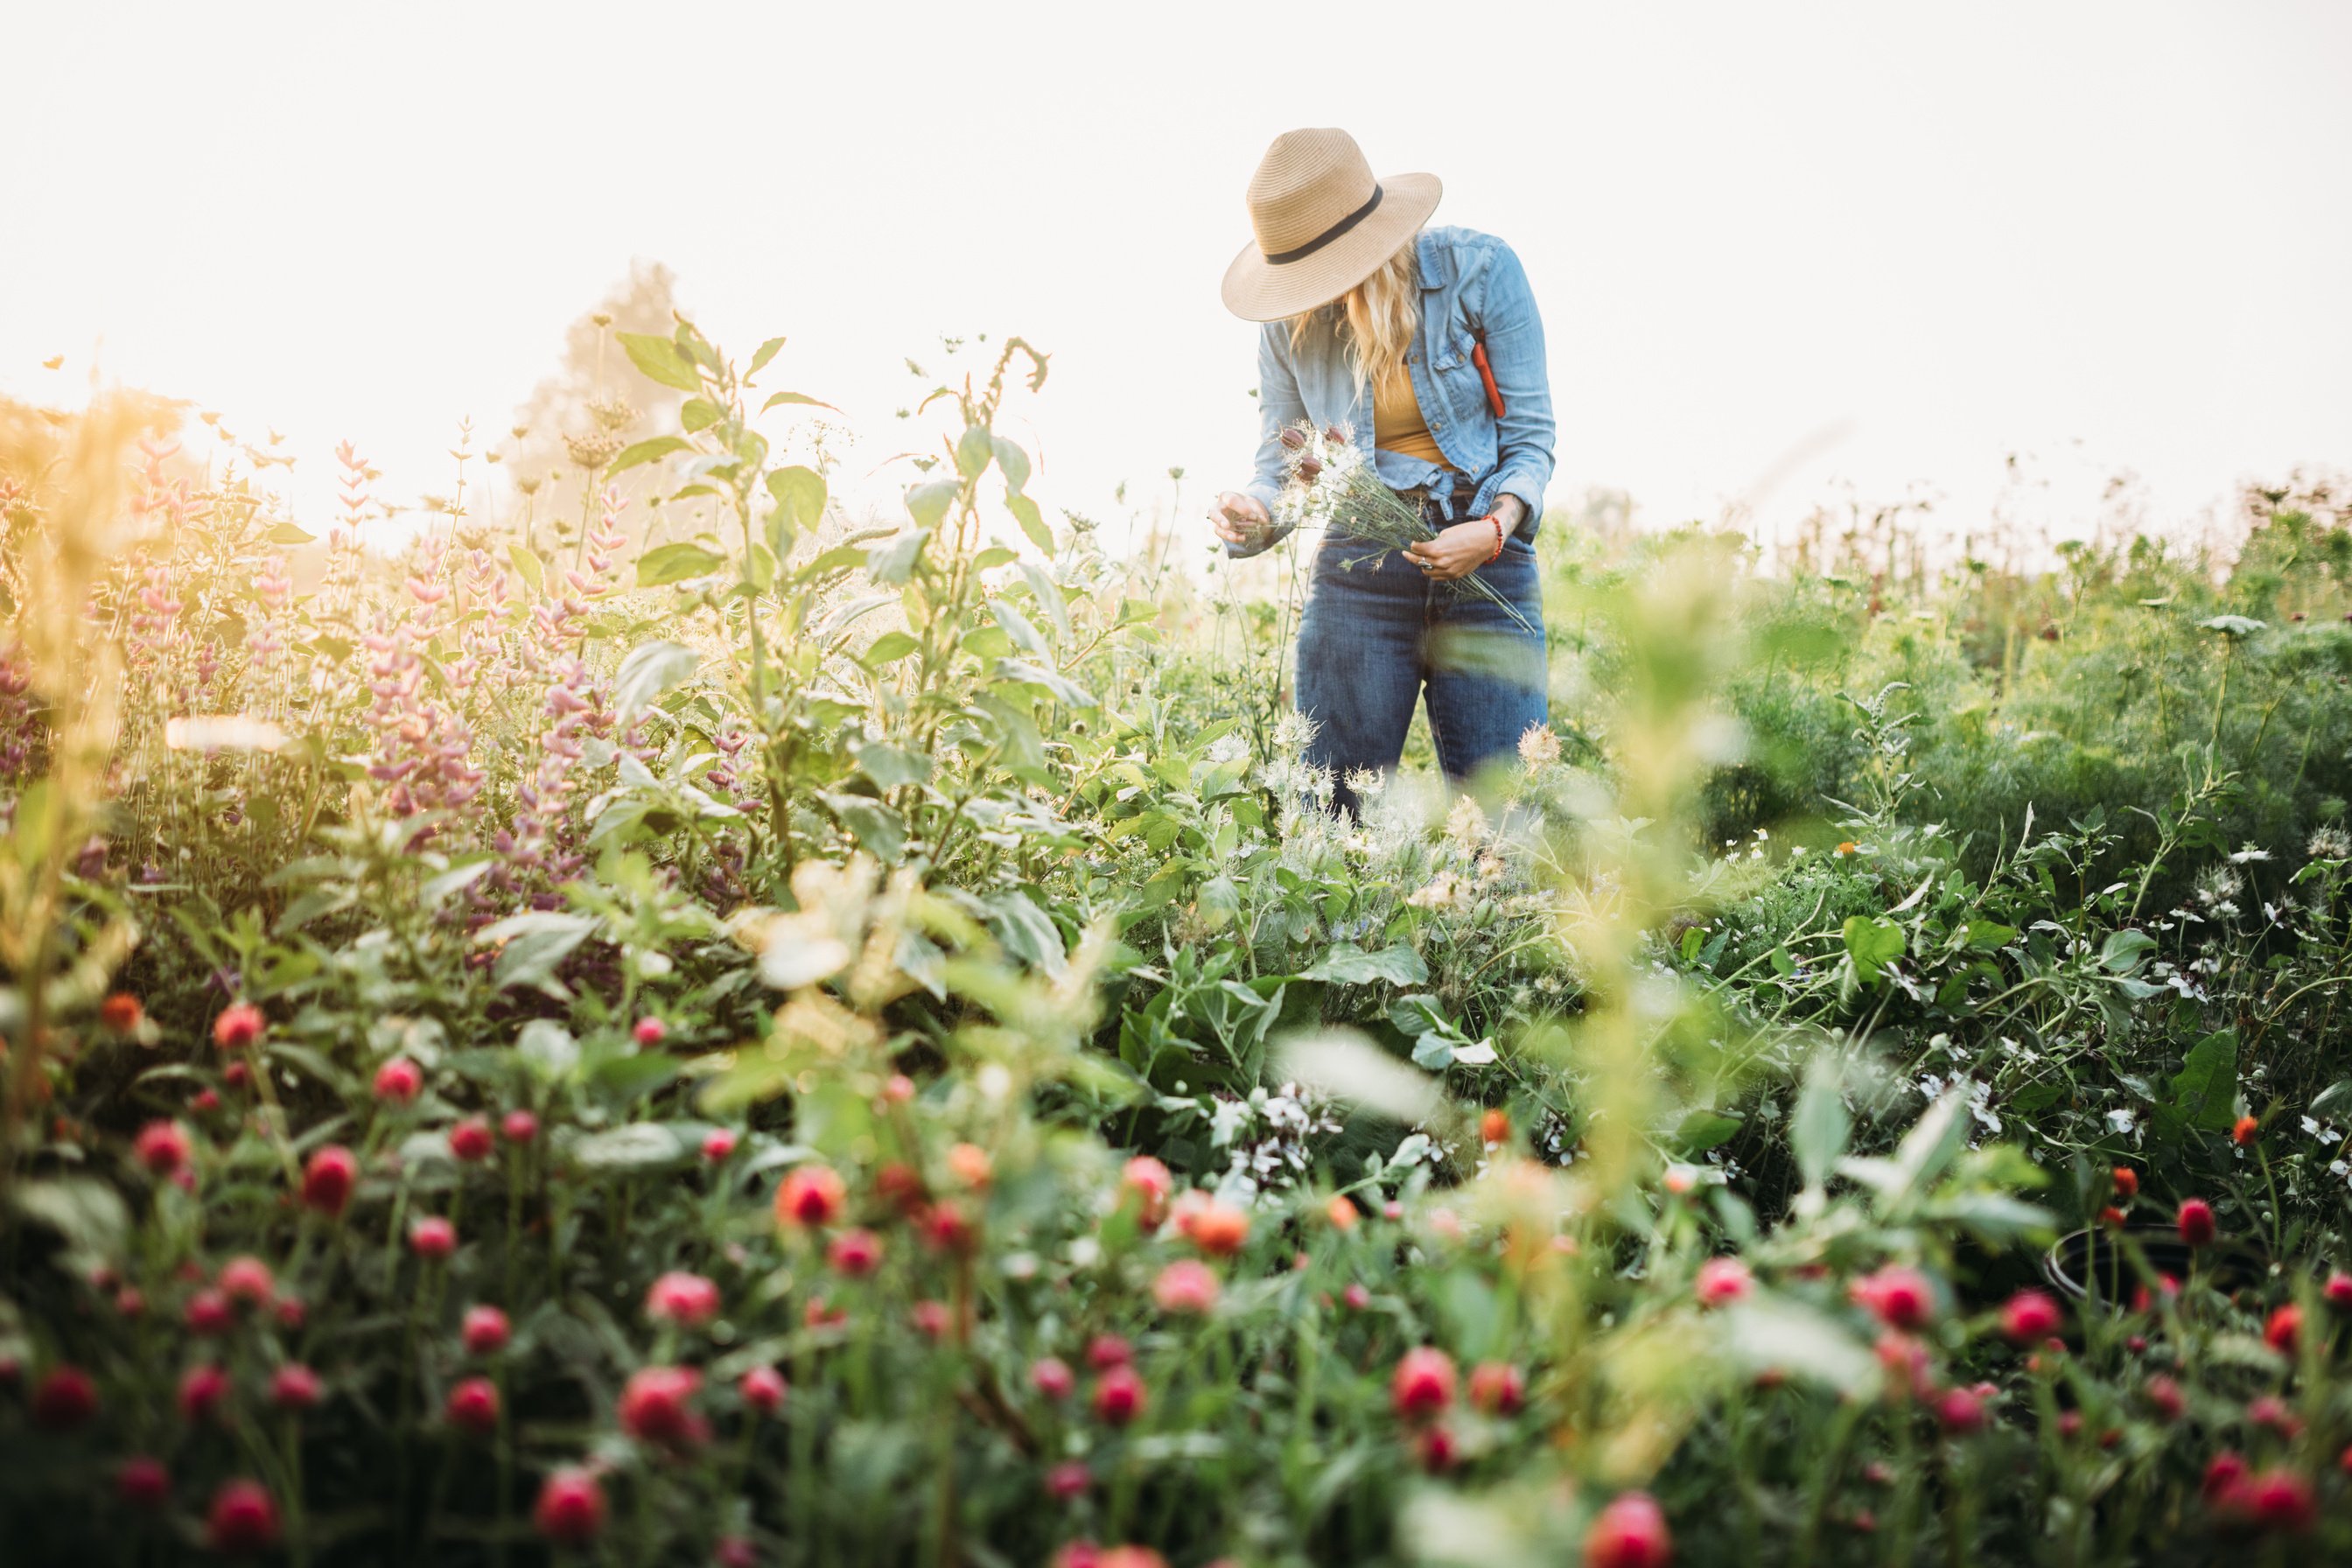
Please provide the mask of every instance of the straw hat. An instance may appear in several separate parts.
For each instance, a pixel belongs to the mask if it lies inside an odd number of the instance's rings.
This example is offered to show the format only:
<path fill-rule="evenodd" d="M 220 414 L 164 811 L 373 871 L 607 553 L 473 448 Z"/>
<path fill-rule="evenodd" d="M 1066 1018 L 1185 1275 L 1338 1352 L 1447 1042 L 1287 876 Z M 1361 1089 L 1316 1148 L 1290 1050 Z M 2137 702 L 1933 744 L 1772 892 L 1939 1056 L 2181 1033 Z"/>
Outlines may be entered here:
<path fill-rule="evenodd" d="M 1237 256 L 1223 279 L 1222 296 L 1229 310 L 1247 320 L 1265 321 L 1289 317 L 1338 298 L 1369 277 L 1417 233 L 1438 204 L 1443 185 L 1433 174 L 1403 174 L 1377 181 L 1358 144 L 1347 132 L 1333 128 L 1286 132 L 1274 142 L 1250 182 L 1246 197 L 1255 240 Z"/>

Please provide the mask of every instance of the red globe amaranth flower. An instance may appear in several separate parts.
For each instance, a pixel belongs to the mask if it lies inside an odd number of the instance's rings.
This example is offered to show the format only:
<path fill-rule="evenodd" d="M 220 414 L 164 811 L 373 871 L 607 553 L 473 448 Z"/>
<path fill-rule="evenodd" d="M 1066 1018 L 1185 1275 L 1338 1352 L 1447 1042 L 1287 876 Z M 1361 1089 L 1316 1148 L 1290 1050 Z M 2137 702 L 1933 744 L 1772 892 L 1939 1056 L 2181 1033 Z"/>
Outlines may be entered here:
<path fill-rule="evenodd" d="M 420 1218 L 412 1225 L 409 1238 L 411 1248 L 419 1257 L 433 1260 L 444 1260 L 454 1253 L 457 1239 L 454 1225 L 445 1217 L 436 1215 Z"/>
<path fill-rule="evenodd" d="M 2185 1244 L 2193 1248 L 2201 1248 L 2211 1244 L 2217 1237 L 2217 1226 L 2214 1213 L 2209 1203 L 2200 1198 L 2190 1198 L 2182 1202 L 2178 1211 L 2177 1225 L 2179 1236 Z"/>
<path fill-rule="evenodd" d="M 358 1160 L 352 1151 L 341 1145 L 328 1145 L 313 1152 L 305 1167 L 301 1195 L 304 1205 L 331 1218 L 342 1215 L 358 1179 Z"/>
<path fill-rule="evenodd" d="M 374 1077 L 373 1089 L 375 1099 L 383 1103 L 405 1106 L 412 1104 L 422 1091 L 424 1072 L 416 1063 L 404 1058 L 394 1058 L 383 1064 Z"/>
<path fill-rule="evenodd" d="M 1434 1474 L 1450 1468 L 1457 1458 L 1458 1445 L 1451 1430 L 1443 1422 L 1434 1422 L 1417 1431 L 1414 1439 L 1416 1458 L 1425 1471 Z"/>
<path fill-rule="evenodd" d="M 1934 1392 L 1935 1380 L 1927 1346 L 1918 1339 L 1893 1329 L 1883 1332 L 1873 1347 L 1883 1370 L 1885 1393 L 1892 1399 L 1907 1396 L 1925 1399 Z"/>
<path fill-rule="evenodd" d="M 2150 1406 L 2161 1419 L 2168 1423 L 2179 1419 L 2185 1409 L 2185 1398 L 2178 1383 L 2168 1375 L 2158 1373 L 2150 1377 L 2146 1388 L 2146 1394 Z"/>
<path fill-rule="evenodd" d="M 1086 1353 L 1088 1365 L 1098 1372 L 1132 1362 L 1132 1348 L 1122 1336 L 1106 1333 L 1097 1335 L 1089 1341 Z"/>
<path fill-rule="evenodd" d="M 1697 1270 L 1694 1286 L 1696 1298 L 1702 1307 L 1712 1309 L 1728 1305 L 1745 1299 L 1752 1292 L 1753 1284 L 1752 1274 L 1745 1263 L 1737 1258 L 1717 1257 L 1706 1259 Z"/>
<path fill-rule="evenodd" d="M 2013 1343 L 2021 1346 L 2045 1339 L 2057 1332 L 2063 1321 L 2062 1312 L 2056 1301 L 2047 1294 L 2036 1289 L 2018 1291 L 2004 1306 L 2001 1316 L 2002 1333 Z"/>
<path fill-rule="evenodd" d="M 230 1381 L 226 1372 L 216 1365 L 200 1364 L 189 1369 L 179 1381 L 178 1404 L 184 1419 L 193 1424 L 216 1416 L 230 1393 Z"/>
<path fill-rule="evenodd" d="M 705 1135 L 700 1145 L 700 1156 L 708 1163 L 713 1164 L 724 1163 L 734 1153 L 739 1142 L 738 1135 L 733 1130 L 721 1127 L 713 1129 Z"/>
<path fill-rule="evenodd" d="M 464 1119 L 453 1125 L 446 1134 L 452 1156 L 462 1162 L 478 1163 L 489 1159 L 494 1148 L 492 1132 L 487 1121 L 479 1116 Z"/>
<path fill-rule="evenodd" d="M 2135 1286 L 2131 1307 L 2135 1312 L 2148 1312 L 2156 1304 L 2157 1298 L 2145 1284 Z M 2179 1289 L 2179 1280 L 2170 1274 L 2159 1273 L 2158 1279 L 2158 1290 L 2168 1303 L 2178 1296 Z"/>
<path fill-rule="evenodd" d="M 135 1287 L 125 1286 L 119 1290 L 114 1299 L 114 1306 L 119 1314 L 127 1318 L 137 1317 L 144 1313 L 146 1303 L 144 1294 Z"/>
<path fill-rule="evenodd" d="M 488 1356 L 504 1350 L 510 1341 L 510 1324 L 508 1315 L 499 1308 L 490 1305 L 477 1305 L 468 1309 L 464 1317 L 461 1328 L 462 1341 L 467 1353 L 478 1356 Z"/>
<path fill-rule="evenodd" d="M 2267 1318 L 2263 1333 L 2263 1340 L 2272 1349 L 2284 1355 L 2293 1355 L 2297 1348 L 2304 1316 L 2299 1306 L 2290 1302 L 2279 1306 Z"/>
<path fill-rule="evenodd" d="M 648 1367 L 633 1373 L 624 1385 L 617 1410 L 618 1423 L 630 1436 L 649 1444 L 676 1447 L 698 1447 L 708 1436 L 708 1425 L 690 1407 L 689 1402 L 700 1384 L 700 1373 L 691 1367 Z"/>
<path fill-rule="evenodd" d="M 291 1296 L 281 1296 L 276 1304 L 274 1315 L 281 1327 L 290 1331 L 299 1331 L 303 1326 L 306 1320 L 306 1310 L 300 1299 Z"/>
<path fill-rule="evenodd" d="M 908 1318 L 913 1328 L 927 1339 L 936 1342 L 945 1339 L 952 1323 L 948 1305 L 936 1300 L 923 1300 L 915 1302 L 909 1310 Z"/>
<path fill-rule="evenodd" d="M 2244 1510 L 2258 1527 L 2269 1531 L 2298 1534 L 2309 1531 L 2317 1521 L 2316 1500 L 2311 1484 L 2299 1474 L 2281 1467 L 2262 1473 L 2242 1483 L 2240 1494 Z"/>
<path fill-rule="evenodd" d="M 258 1008 L 248 1003 L 240 1002 L 232 1005 L 215 1019 L 213 1032 L 216 1046 L 224 1049 L 240 1049 L 251 1047 L 265 1036 L 267 1022 Z"/>
<path fill-rule="evenodd" d="M 218 1110 L 221 1102 L 218 1094 L 212 1089 L 206 1088 L 198 1091 L 190 1100 L 191 1109 L 201 1115 Z"/>
<path fill-rule="evenodd" d="M 1048 1494 L 1057 1500 L 1066 1501 L 1084 1495 L 1091 1486 L 1091 1474 L 1084 1461 L 1071 1460 L 1056 1464 L 1047 1473 L 1045 1484 Z"/>
<path fill-rule="evenodd" d="M 30 1415 L 34 1425 L 44 1430 L 56 1432 L 71 1431 L 87 1424 L 98 1414 L 99 1403 L 96 1386 L 89 1375 L 78 1366 L 67 1364 L 55 1367 L 36 1385 L 30 1400 Z"/>
<path fill-rule="evenodd" d="M 1986 1423 L 1982 1401 L 1972 1390 L 1954 1388 L 1946 1392 L 1937 1403 L 1936 1413 L 1939 1425 L 1947 1434 L 1957 1436 L 1968 1436 L 1980 1431 Z"/>
<path fill-rule="evenodd" d="M 875 1232 L 861 1227 L 846 1230 L 834 1237 L 827 1249 L 828 1261 L 835 1271 L 850 1278 L 862 1278 L 872 1275 L 880 1265 L 883 1247 L 882 1238 Z"/>
<path fill-rule="evenodd" d="M 216 1285 L 221 1293 L 232 1301 L 244 1306 L 265 1307 L 274 1300 L 276 1288 L 274 1276 L 268 1267 L 257 1258 L 247 1255 L 235 1258 L 222 1268 L 216 1279 Z"/>
<path fill-rule="evenodd" d="M 225 1482 L 215 1495 L 207 1518 L 206 1543 L 213 1552 L 230 1554 L 261 1552 L 278 1543 L 280 1528 L 278 1509 L 268 1490 L 257 1480 L 239 1479 Z"/>
<path fill-rule="evenodd" d="M 315 1372 L 302 1363 L 288 1363 L 278 1368 L 272 1376 L 269 1386 L 269 1400 L 278 1410 L 303 1411 L 315 1407 L 322 1396 L 322 1385 Z"/>
<path fill-rule="evenodd" d="M 499 1423 L 500 1405 L 499 1392 L 492 1380 L 480 1375 L 461 1380 L 451 1388 L 445 1404 L 446 1415 L 452 1426 L 477 1436 L 488 1436 L 495 1432 Z"/>
<path fill-rule="evenodd" d="M 1370 1294 L 1367 1287 L 1360 1282 L 1351 1282 L 1342 1292 L 1341 1300 L 1349 1310 L 1360 1311 L 1367 1309 L 1370 1303 Z"/>
<path fill-rule="evenodd" d="M 242 1090 L 249 1087 L 251 1080 L 251 1068 L 246 1061 L 239 1059 L 229 1061 L 223 1069 L 223 1081 L 232 1089 Z"/>
<path fill-rule="evenodd" d="M 2260 1126 L 2258 1119 L 2251 1115 L 2238 1118 L 2232 1128 L 2231 1136 L 2234 1144 L 2242 1148 L 2252 1144 L 2258 1137 Z"/>
<path fill-rule="evenodd" d="M 831 1225 L 841 1215 L 846 1198 L 846 1188 L 839 1174 L 825 1165 L 805 1164 L 792 1170 L 778 1186 L 775 1201 L 775 1214 L 780 1224 L 814 1228 Z"/>
<path fill-rule="evenodd" d="M 1154 1300 L 1164 1312 L 1190 1315 L 1204 1315 L 1213 1308 L 1220 1295 L 1220 1282 L 1213 1270 L 1197 1260 L 1186 1258 L 1169 1263 L 1156 1279 L 1153 1288 Z"/>
<path fill-rule="evenodd" d="M 118 992 L 108 994 L 100 1005 L 99 1014 L 101 1023 L 110 1030 L 118 1035 L 128 1035 L 136 1030 L 143 1019 L 143 1008 L 138 998 L 128 994 Z"/>
<path fill-rule="evenodd" d="M 950 1173 L 963 1186 L 971 1191 L 984 1191 L 992 1182 L 992 1162 L 985 1150 L 969 1142 L 959 1142 L 947 1151 L 944 1160 Z"/>
<path fill-rule="evenodd" d="M 916 1092 L 916 1086 L 910 1077 L 901 1073 L 894 1073 L 886 1082 L 884 1095 L 887 1101 L 895 1104 L 903 1104 L 912 1100 Z"/>
<path fill-rule="evenodd" d="M 2128 1200 L 2137 1195 L 2139 1185 L 2138 1175 L 2134 1168 L 2127 1166 L 2116 1166 L 2111 1173 L 2113 1189 L 2117 1196 Z"/>
<path fill-rule="evenodd" d="M 533 1510 L 533 1524 L 541 1535 L 556 1542 L 575 1546 L 589 1543 L 602 1531 L 607 1519 L 607 1503 L 601 1485 L 593 1474 L 581 1468 L 563 1468 L 551 1472 L 543 1482 Z"/>
<path fill-rule="evenodd" d="M 913 1167 L 902 1162 L 892 1162 L 882 1166 L 876 1173 L 875 1184 L 877 1195 L 901 1215 L 913 1215 L 921 1211 L 927 1201 L 927 1190 L 920 1175 Z"/>
<path fill-rule="evenodd" d="M 145 1511 L 159 1510 L 169 1502 L 172 1478 L 162 1461 L 151 1457 L 136 1456 L 124 1461 L 116 1475 L 116 1498 L 125 1506 Z"/>
<path fill-rule="evenodd" d="M 217 1289 L 206 1288 L 192 1294 L 184 1310 L 184 1319 L 190 1332 L 200 1337 L 214 1337 L 226 1332 L 234 1326 L 235 1315 L 227 1296 Z"/>
<path fill-rule="evenodd" d="M 756 1544 L 747 1537 L 730 1535 L 719 1538 L 713 1546 L 713 1562 L 717 1568 L 755 1568 L 759 1559 Z"/>
<path fill-rule="evenodd" d="M 667 1322 L 688 1329 L 702 1329 L 718 1317 L 723 1305 L 719 1286 L 708 1278 L 683 1271 L 674 1271 L 662 1275 L 650 1286 L 645 1303 L 646 1315 L 656 1322 Z"/>
<path fill-rule="evenodd" d="M 739 1392 L 746 1405 L 762 1415 L 772 1415 L 782 1405 L 789 1390 L 785 1379 L 773 1367 L 757 1366 L 745 1372 L 739 1383 Z"/>
<path fill-rule="evenodd" d="M 1173 1175 L 1162 1162 L 1146 1154 L 1129 1159 L 1121 1172 L 1122 1202 L 1129 1195 L 1137 1202 L 1139 1222 L 1146 1228 L 1155 1227 L 1164 1219 L 1173 1186 Z"/>
<path fill-rule="evenodd" d="M 539 1120 L 533 1112 L 525 1109 L 509 1110 L 501 1120 L 500 1133 L 509 1143 L 526 1146 L 537 1138 L 540 1129 Z"/>
<path fill-rule="evenodd" d="M 1474 1368 L 1467 1383 L 1468 1400 L 1475 1408 L 1490 1415 L 1506 1415 L 1515 1414 L 1524 1405 L 1525 1387 L 1523 1376 L 1516 1366 L 1505 1363 L 1485 1362 Z"/>
<path fill-rule="evenodd" d="M 2352 1275 L 2337 1270 L 2330 1273 L 2321 1288 L 2321 1295 L 2330 1306 L 2340 1310 L 2352 1309 Z"/>
<path fill-rule="evenodd" d="M 1452 1359 L 1442 1350 L 1424 1346 L 1408 1350 L 1399 1360 L 1391 1379 L 1391 1402 L 1397 1415 L 1407 1420 L 1416 1420 L 1439 1414 L 1451 1405 L 1455 1392 L 1455 1369 Z"/>
<path fill-rule="evenodd" d="M 1130 1365 L 1121 1363 L 1104 1370 L 1097 1378 L 1093 1394 L 1093 1409 L 1098 1419 L 1114 1426 L 1126 1426 L 1142 1412 L 1147 1401 L 1147 1391 L 1142 1380 Z"/>
<path fill-rule="evenodd" d="M 2292 1412 L 2285 1401 L 2274 1394 L 2263 1394 L 2249 1402 L 2246 1412 L 2248 1421 L 2255 1426 L 2270 1428 L 2291 1439 L 2299 1435 L 2303 1428 L 2303 1421 Z"/>
<path fill-rule="evenodd" d="M 1932 1286 L 1919 1271 L 1901 1265 L 1889 1265 L 1854 1283 L 1853 1297 L 1889 1328 L 1906 1332 L 1916 1332 L 1932 1320 L 1935 1303 Z"/>
<path fill-rule="evenodd" d="M 1202 1195 L 1197 1202 L 1179 1205 L 1176 1219 L 1179 1231 L 1202 1250 L 1213 1256 L 1228 1257 L 1239 1251 L 1247 1239 L 1251 1226 L 1250 1215 L 1242 1210 Z"/>
<path fill-rule="evenodd" d="M 659 1045 L 665 1041 L 668 1034 L 667 1025 L 659 1017 L 648 1016 L 638 1019 L 632 1029 L 632 1037 L 640 1047 L 651 1047 Z"/>
<path fill-rule="evenodd" d="M 2248 1468 L 2245 1460 L 2234 1452 L 2226 1450 L 2218 1454 L 2209 1462 L 2200 1483 L 2200 1494 L 2208 1504 L 2216 1503 L 2244 1478 Z"/>
<path fill-rule="evenodd" d="M 188 1133 L 178 1122 L 167 1120 L 155 1120 L 145 1124 L 134 1141 L 133 1158 L 153 1175 L 170 1177 L 177 1174 L 187 1167 L 192 1154 L 192 1142 Z"/>
<path fill-rule="evenodd" d="M 1045 1397 L 1058 1401 L 1068 1397 L 1075 1389 L 1076 1380 L 1072 1369 L 1060 1359 L 1049 1356 L 1038 1359 L 1030 1366 L 1029 1376 L 1033 1386 Z"/>
<path fill-rule="evenodd" d="M 970 1250 L 977 1241 L 977 1227 L 960 1204 L 951 1199 L 943 1199 L 929 1205 L 921 1217 L 920 1229 L 924 1242 L 938 1251 L 960 1254 Z"/>
<path fill-rule="evenodd" d="M 1672 1542 L 1663 1512 L 1654 1499 L 1643 1492 L 1626 1492 L 1619 1495 L 1601 1510 L 1586 1533 L 1583 1556 L 1586 1568 L 1665 1568 L 1672 1559 Z"/>

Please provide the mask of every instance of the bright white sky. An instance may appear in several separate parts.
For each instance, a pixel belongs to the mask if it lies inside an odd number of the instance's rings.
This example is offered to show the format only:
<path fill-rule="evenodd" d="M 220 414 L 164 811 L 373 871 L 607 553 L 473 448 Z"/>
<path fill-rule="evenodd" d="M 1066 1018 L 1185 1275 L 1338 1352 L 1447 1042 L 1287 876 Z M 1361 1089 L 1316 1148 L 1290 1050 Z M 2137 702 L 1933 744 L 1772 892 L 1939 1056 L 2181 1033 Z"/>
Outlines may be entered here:
<path fill-rule="evenodd" d="M 1559 418 L 1558 495 L 1597 484 L 1632 490 L 1650 522 L 1708 514 L 1780 469 L 1762 515 L 1786 520 L 1845 479 L 1874 499 L 1927 482 L 1954 527 L 1984 516 L 2010 451 L 2039 454 L 2065 510 L 2112 468 L 2139 471 L 2161 523 L 2298 462 L 2352 467 L 2351 5 L 2337 4 L 1602 5 L 742 5 L 89 4 L 14 7 L 0 122 L 0 392 L 77 402 L 92 370 L 287 432 L 301 511 L 323 518 L 333 442 L 349 435 L 386 470 L 388 494 L 446 489 L 457 417 L 496 433 L 557 353 L 563 327 L 640 255 L 667 262 L 705 330 L 743 352 L 771 331 L 792 339 L 771 380 L 842 404 L 867 437 L 843 484 L 907 443 L 890 416 L 941 331 L 1024 332 L 1055 356 L 1030 434 L 1044 448 L 1041 498 L 1109 518 L 1114 483 L 1164 499 L 1170 465 L 1187 468 L 1185 507 L 1247 477 L 1255 329 L 1223 313 L 1216 282 L 1247 233 L 1241 193 L 1267 141 L 1296 124 L 1345 125 L 1381 171 L 1433 170 L 1447 183 L 1438 218 L 1498 232 L 1520 250 L 1548 322 Z"/>

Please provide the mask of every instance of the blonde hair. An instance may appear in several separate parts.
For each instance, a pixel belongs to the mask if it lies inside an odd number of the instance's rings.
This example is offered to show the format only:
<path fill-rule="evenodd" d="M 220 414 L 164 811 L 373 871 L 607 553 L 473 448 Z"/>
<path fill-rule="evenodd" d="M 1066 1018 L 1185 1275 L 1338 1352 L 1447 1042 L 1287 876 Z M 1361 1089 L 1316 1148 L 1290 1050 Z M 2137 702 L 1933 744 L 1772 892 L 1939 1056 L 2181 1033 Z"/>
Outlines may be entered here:
<path fill-rule="evenodd" d="M 1293 348 L 1299 346 L 1312 319 L 1336 308 L 1344 316 L 1356 390 L 1360 397 L 1368 384 L 1377 386 L 1398 372 L 1419 328 L 1419 285 L 1416 237 L 1401 247 L 1377 271 L 1334 301 L 1290 318 Z"/>

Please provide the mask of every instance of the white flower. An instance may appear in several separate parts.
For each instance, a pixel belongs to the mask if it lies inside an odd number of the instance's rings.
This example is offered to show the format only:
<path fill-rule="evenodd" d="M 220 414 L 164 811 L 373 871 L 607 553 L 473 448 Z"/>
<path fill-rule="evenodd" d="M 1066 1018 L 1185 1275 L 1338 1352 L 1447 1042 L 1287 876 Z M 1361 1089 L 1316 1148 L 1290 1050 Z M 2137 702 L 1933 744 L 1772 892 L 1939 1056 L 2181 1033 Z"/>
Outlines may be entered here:
<path fill-rule="evenodd" d="M 1237 733 L 1229 733 L 1212 743 L 1206 753 L 1207 758 L 1212 763 L 1223 764 L 1241 760 L 1248 754 L 1247 742 Z"/>
<path fill-rule="evenodd" d="M 2116 1133 L 2128 1133 L 2134 1131 L 2136 1124 L 2136 1114 L 2128 1109 L 2119 1108 L 2106 1112 L 2106 1119 Z"/>

